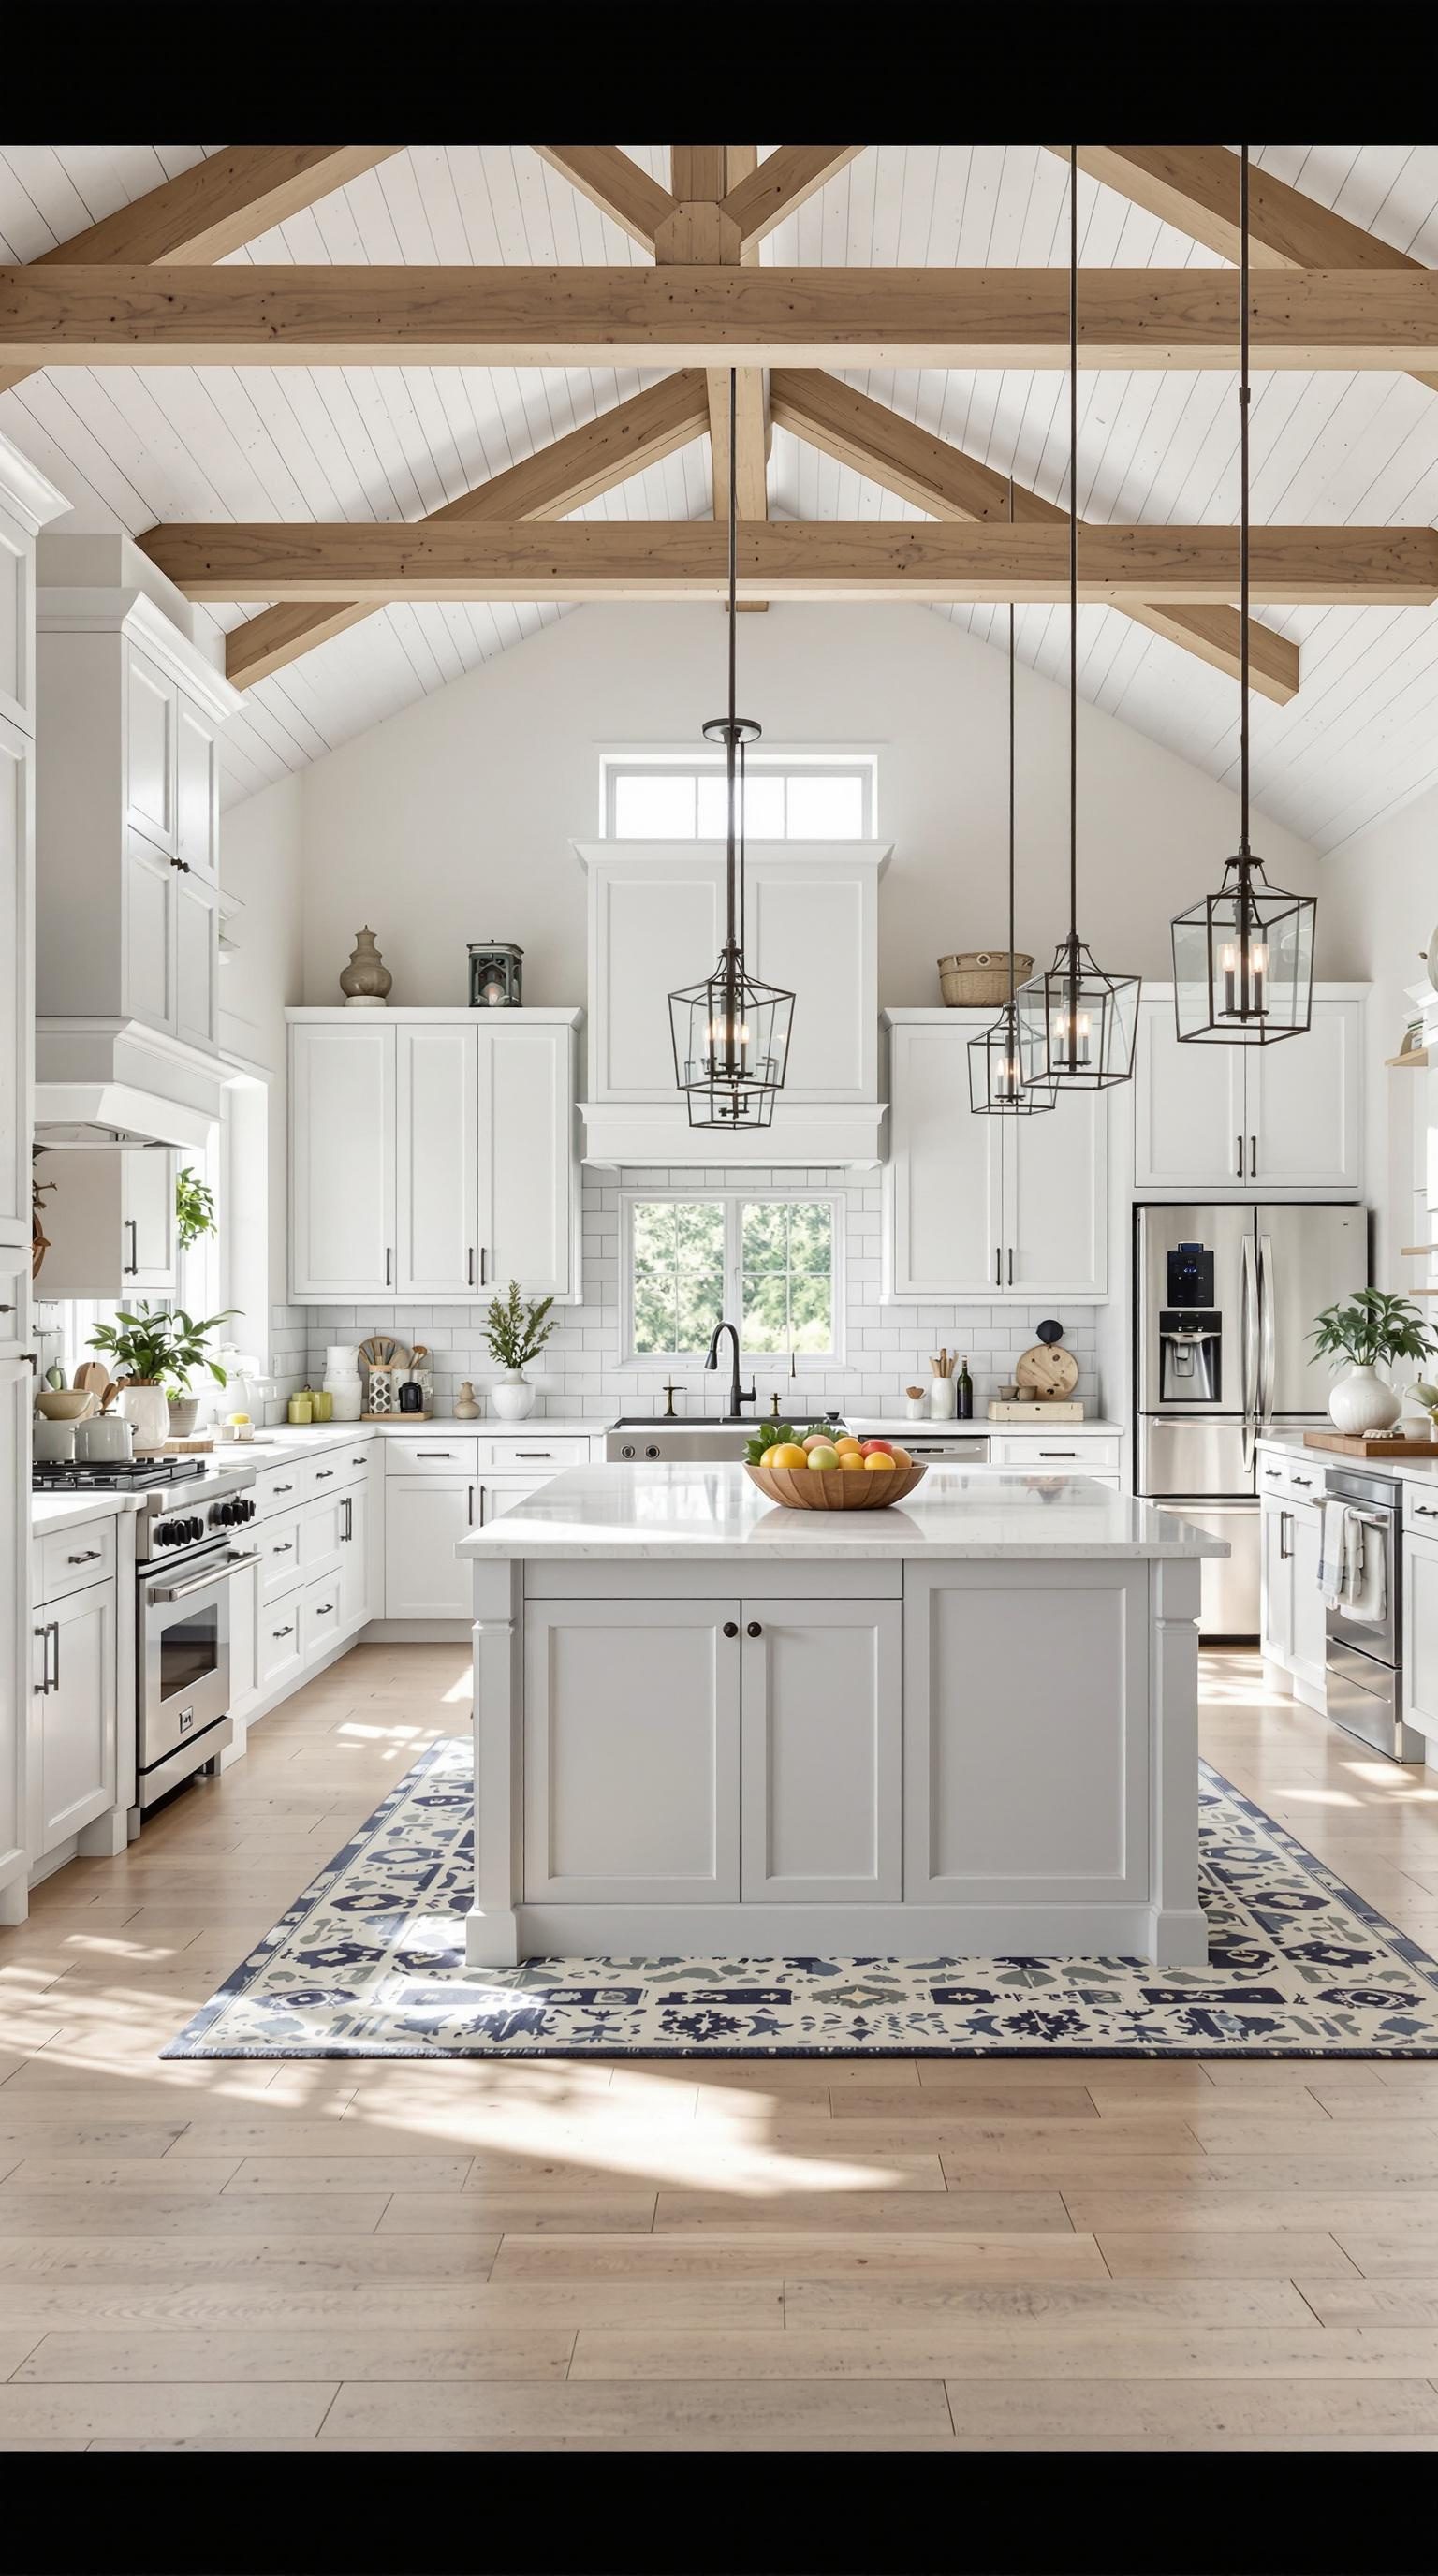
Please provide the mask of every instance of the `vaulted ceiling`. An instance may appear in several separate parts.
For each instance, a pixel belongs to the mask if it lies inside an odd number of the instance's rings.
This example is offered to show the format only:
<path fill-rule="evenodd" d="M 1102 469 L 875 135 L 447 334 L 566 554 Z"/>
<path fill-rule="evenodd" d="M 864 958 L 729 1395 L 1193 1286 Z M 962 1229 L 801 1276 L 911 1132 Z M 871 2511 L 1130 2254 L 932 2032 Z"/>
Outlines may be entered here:
<path fill-rule="evenodd" d="M 663 378 L 669 369 L 376 365 L 54 365 L 0 392 L 0 429 L 71 498 L 72 528 L 144 534 L 158 522 L 415 522 Z M 1254 702 L 1254 786 L 1259 805 L 1327 849 L 1438 781 L 1438 607 L 1346 604 L 1262 609 L 1264 624 L 1299 648 L 1301 684 L 1287 703 Z M 226 256 L 227 264 L 629 266 L 650 256 L 529 145 L 405 148 Z M 761 266 L 987 268 L 1062 266 L 1067 257 L 1066 168 L 1046 147 L 867 146 L 757 246 Z M 1415 376 L 1380 369 L 1264 372 L 1256 359 L 1252 421 L 1254 524 L 1425 528 L 1438 516 L 1438 390 Z M 564 610 L 550 600 L 389 604 L 254 683 L 223 741 L 226 795 L 239 799 L 518 642 Z M 1237 509 L 1237 411 L 1230 373 L 1108 367 L 1082 371 L 1078 508 L 1090 523 L 1231 527 Z M 1056 370 L 836 370 L 850 385 L 1053 504 L 1068 498 L 1066 377 Z M 1232 678 L 1122 611 L 1095 603 L 1080 610 L 1080 686 L 1084 696 L 1222 779 L 1236 772 L 1237 694 Z M 0 264 L 31 262 L 220 149 L 202 146 L 0 147 Z M 1438 147 L 1256 147 L 1254 164 L 1413 260 L 1438 267 Z M 927 513 L 796 434 L 779 422 L 767 466 L 768 516 L 808 521 L 921 520 Z M 1080 181 L 1083 269 L 1223 267 L 1223 258 L 1101 180 Z M 710 518 L 709 441 L 700 436 L 572 514 L 601 521 Z M 1067 677 L 1067 612 L 1048 603 L 1018 608 L 1018 651 L 1056 680 Z M 937 611 L 998 643 L 1007 611 L 965 603 Z M 636 164 L 667 189 L 668 146 L 627 146 Z M 194 610 L 229 631 L 256 614 L 252 601 Z"/>

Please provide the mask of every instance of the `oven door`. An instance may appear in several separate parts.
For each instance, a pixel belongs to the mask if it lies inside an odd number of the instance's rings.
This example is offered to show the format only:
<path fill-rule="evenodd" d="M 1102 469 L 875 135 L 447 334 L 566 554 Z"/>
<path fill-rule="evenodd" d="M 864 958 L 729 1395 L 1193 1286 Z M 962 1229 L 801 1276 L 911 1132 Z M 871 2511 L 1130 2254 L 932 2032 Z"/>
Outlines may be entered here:
<path fill-rule="evenodd" d="M 145 1577 L 141 1594 L 138 1770 L 143 1774 L 173 1755 L 227 1713 L 230 1693 L 229 1586 L 240 1566 L 255 1561 L 258 1551 L 241 1554 L 223 1546 L 183 1567 L 159 1566 Z"/>

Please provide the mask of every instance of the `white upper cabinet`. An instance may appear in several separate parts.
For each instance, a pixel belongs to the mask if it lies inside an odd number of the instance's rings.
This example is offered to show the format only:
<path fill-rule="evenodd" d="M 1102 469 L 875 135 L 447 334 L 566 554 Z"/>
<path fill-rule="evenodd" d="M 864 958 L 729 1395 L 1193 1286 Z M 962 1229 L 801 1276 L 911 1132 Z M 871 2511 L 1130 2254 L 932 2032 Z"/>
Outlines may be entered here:
<path fill-rule="evenodd" d="M 894 1299 L 971 1298 L 991 1303 L 1063 1294 L 1070 1300 L 1102 1300 L 1107 1293 L 1107 1110 L 1105 1094 L 1075 1094 L 1033 1118 L 1015 1120 L 972 1113 L 970 1106 L 967 1043 L 992 1022 L 992 1012 L 890 1011 L 890 1152 L 885 1171 L 885 1295 Z"/>
<path fill-rule="evenodd" d="M 145 591 L 120 539 L 56 538 L 41 547 L 37 653 L 41 706 L 37 779 L 37 1008 L 46 1016 L 130 1019 L 211 1055 L 218 1036 L 218 861 L 217 734 L 240 696 Z M 96 585 L 95 570 L 135 572 L 135 583 Z"/>
<path fill-rule="evenodd" d="M 579 1296 L 579 1172 L 574 1146 L 576 1012 L 545 1010 L 481 1013 L 423 1009 L 363 1019 L 340 1011 L 302 1010 L 291 1014 L 292 1295 L 297 1299 L 484 1299 L 513 1277 L 527 1296 L 548 1295 L 571 1301 Z"/>
<path fill-rule="evenodd" d="M 1135 1122 L 1135 1185 L 1138 1190 L 1358 1193 L 1362 1184 L 1361 1128 L 1364 1001 L 1361 989 L 1316 990 L 1309 1031 L 1269 1046 L 1239 1047 L 1177 1039 L 1171 994 L 1150 994 L 1142 1001 L 1132 1090 Z"/>
<path fill-rule="evenodd" d="M 292 1294 L 351 1303 L 356 1297 L 395 1296 L 395 1030 L 361 1012 L 349 1018 L 297 1025 L 290 1032 L 290 1150 Z"/>
<path fill-rule="evenodd" d="M 786 843 L 752 845 L 746 867 L 745 946 L 752 972 L 796 996 L 786 1075 L 770 1130 L 727 1136 L 723 1160 L 775 1164 L 877 1161 L 883 1148 L 878 1075 L 877 921 L 879 880 L 890 853 L 887 843 Z M 678 1092 L 667 997 L 712 973 L 725 932 L 725 854 L 715 843 L 608 842 L 574 844 L 589 877 L 590 1032 L 585 1116 L 589 1159 L 644 1164 L 695 1161 L 686 1104 Z"/>
<path fill-rule="evenodd" d="M 0 715 L 0 1280 L 20 1265 L 31 1239 L 29 1086 L 32 1037 L 32 1006 L 29 988 L 29 927 L 32 895 L 33 745 L 17 726 Z M 0 1346 L 18 1311 L 18 1303 L 0 1316 Z"/>

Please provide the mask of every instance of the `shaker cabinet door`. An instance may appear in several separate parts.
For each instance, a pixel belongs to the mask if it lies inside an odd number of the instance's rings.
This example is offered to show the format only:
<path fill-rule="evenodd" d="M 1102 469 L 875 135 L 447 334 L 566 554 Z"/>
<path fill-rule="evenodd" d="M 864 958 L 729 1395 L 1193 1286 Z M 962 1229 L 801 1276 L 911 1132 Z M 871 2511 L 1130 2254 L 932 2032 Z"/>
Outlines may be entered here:
<path fill-rule="evenodd" d="M 1131 1089 L 1135 1127 L 1135 1181 L 1137 1188 L 1234 1189 L 1244 1183 L 1247 1157 L 1244 1094 L 1243 1049 L 1182 1042 L 1177 1037 L 1174 1003 L 1166 998 L 1141 1002 Z"/>
<path fill-rule="evenodd" d="M 1358 1189 L 1361 1175 L 1361 1073 L 1363 1006 L 1358 999 L 1316 998 L 1312 1006 L 1312 1024 L 1308 1032 L 1277 1044 L 1246 1050 L 1246 1123 L 1249 1140 L 1249 1179 L 1265 1189 Z"/>
<path fill-rule="evenodd" d="M 175 851 L 175 804 L 177 687 L 133 645 L 125 645 L 124 722 L 126 818 L 128 825 L 168 854 Z"/>
<path fill-rule="evenodd" d="M 179 874 L 174 893 L 174 1034 L 185 1043 L 206 1051 L 214 1050 L 218 1041 L 219 904 L 217 886 L 196 872 Z"/>
<path fill-rule="evenodd" d="M 33 748 L 26 736 L 0 715 L 0 1247 L 24 1250 L 31 1236 L 30 1184 L 31 1180 L 29 1083 L 33 1020 L 31 981 L 31 920 L 34 888 L 30 852 L 33 830 Z M 0 576 L 8 560 L 0 542 Z M 0 1276 L 12 1265 L 0 1264 Z"/>
<path fill-rule="evenodd" d="M 137 1291 L 173 1293 L 178 1282 L 175 1199 L 175 1155 L 167 1149 L 153 1147 L 121 1154 L 121 1285 L 124 1298 Z"/>
<path fill-rule="evenodd" d="M 122 989 L 126 1014 L 173 1035 L 176 1021 L 175 989 L 174 889 L 178 880 L 169 858 L 141 835 L 133 832 L 126 835 L 122 896 Z"/>
<path fill-rule="evenodd" d="M 218 767 L 216 737 L 212 723 L 181 695 L 177 704 L 176 853 L 189 869 L 213 880 L 218 875 Z"/>
<path fill-rule="evenodd" d="M 397 1194 L 396 1286 L 402 1295 L 463 1300 L 478 1286 L 478 1250 L 477 1053 L 482 1032 L 462 1023 L 438 1023 L 396 1028 Z"/>
<path fill-rule="evenodd" d="M 749 1902 L 900 1901 L 902 1894 L 902 1606 L 898 1601 L 796 1600 L 746 1601 L 742 1606 L 742 1895 Z"/>
<path fill-rule="evenodd" d="M 1026 1118 L 975 1120 L 1003 1130 L 1004 1158 L 1003 1227 L 1003 1292 L 1032 1297 L 1104 1298 L 1108 1282 L 1107 1099 L 1100 1093 L 1060 1097 L 1053 1109 Z"/>
<path fill-rule="evenodd" d="M 569 1295 L 572 1277 L 573 1125 L 570 1028 L 562 1025 L 527 1025 L 518 1020 L 478 1028 L 479 1234 L 484 1285 L 501 1290 L 514 1278 L 528 1297 Z"/>
<path fill-rule="evenodd" d="M 970 1113 L 966 1043 L 980 1023 L 898 1024 L 891 1031 L 891 1146 L 885 1174 L 889 1221 L 887 1294 L 899 1300 L 993 1296 L 1001 1285 L 1003 1229 L 1001 1120 Z"/>
<path fill-rule="evenodd" d="M 294 1298 L 346 1302 L 362 1298 L 395 1296 L 395 1031 L 390 1027 L 298 1023 L 291 1029 L 291 1287 Z"/>
<path fill-rule="evenodd" d="M 389 1619 L 469 1620 L 471 1616 L 470 1564 L 456 1554 L 457 1543 L 478 1520 L 476 1484 L 461 1475 L 389 1476 L 385 1488 L 386 1562 L 384 1616 Z"/>
<path fill-rule="evenodd" d="M 47 1647 L 52 1688 L 33 1696 L 31 1741 L 37 1854 L 44 1855 L 114 1805 L 116 1793 L 117 1666 L 115 1587 L 107 1582 L 39 1608 L 33 1621 L 37 1629 L 54 1628 Z"/>

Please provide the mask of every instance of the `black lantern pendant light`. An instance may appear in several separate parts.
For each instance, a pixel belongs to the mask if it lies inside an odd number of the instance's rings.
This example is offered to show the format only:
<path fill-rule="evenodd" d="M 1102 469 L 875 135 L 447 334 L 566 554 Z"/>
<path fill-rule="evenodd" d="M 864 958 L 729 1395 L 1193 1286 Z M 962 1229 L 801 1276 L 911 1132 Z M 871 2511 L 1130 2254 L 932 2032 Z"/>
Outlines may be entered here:
<path fill-rule="evenodd" d="M 1070 159 L 1070 727 L 1070 926 L 1048 970 L 1020 987 L 1016 1000 L 1024 1084 L 1060 1085 L 1069 1090 L 1099 1090 L 1131 1078 L 1141 978 L 1102 971 L 1079 936 L 1077 892 L 1077 642 L 1078 620 L 1077 521 L 1077 311 L 1078 235 L 1076 146 L 1071 146 Z"/>
<path fill-rule="evenodd" d="M 704 738 L 725 744 L 727 777 L 726 937 L 714 972 L 701 983 L 669 994 L 676 1081 L 687 1100 L 690 1127 L 729 1130 L 771 1126 L 775 1099 L 784 1082 L 794 1002 L 794 993 L 765 984 L 747 972 L 744 953 L 744 758 L 746 746 L 760 739 L 761 726 L 736 714 L 737 545 L 736 374 L 731 369 L 729 396 L 728 713 L 704 723 Z"/>
<path fill-rule="evenodd" d="M 1010 602 L 1008 652 L 1008 999 L 994 1024 L 968 1043 L 970 1106 L 975 1114 L 1028 1115 L 1050 1109 L 1056 1104 L 1052 1087 L 1023 1081 L 1014 968 L 1016 928 L 1015 894 L 1016 812 L 1015 607 Z M 1013 522 L 1013 486 L 1010 482 L 1009 517 Z"/>
<path fill-rule="evenodd" d="M 1222 888 L 1173 919 L 1172 936 L 1177 1034 L 1180 1040 L 1259 1046 L 1305 1032 L 1310 1026 L 1316 901 L 1270 887 L 1262 862 L 1250 849 L 1249 642 L 1249 162 L 1246 144 L 1240 155 L 1240 683 L 1240 828 L 1238 852 L 1225 861 Z"/>

